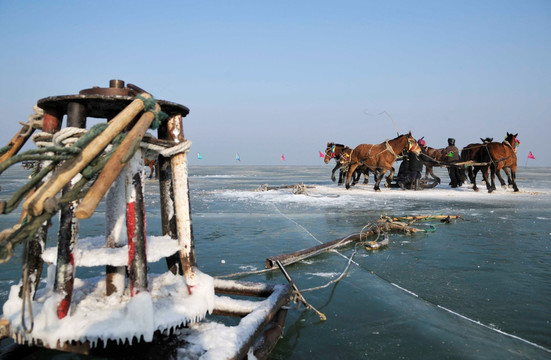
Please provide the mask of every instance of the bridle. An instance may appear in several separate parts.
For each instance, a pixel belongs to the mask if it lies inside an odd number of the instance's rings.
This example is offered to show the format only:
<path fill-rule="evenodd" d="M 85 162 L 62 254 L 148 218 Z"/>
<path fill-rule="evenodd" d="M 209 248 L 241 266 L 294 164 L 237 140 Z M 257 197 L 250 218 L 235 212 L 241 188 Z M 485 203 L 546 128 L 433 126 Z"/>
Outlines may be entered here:
<path fill-rule="evenodd" d="M 516 153 L 518 148 L 520 144 L 520 141 L 514 136 L 512 136 L 511 141 L 511 142 L 507 140 L 507 136 L 506 135 L 504 143 L 507 145 Z M 514 146 L 512 145 L 513 143 L 514 145 Z"/>
<path fill-rule="evenodd" d="M 338 161 L 339 156 L 337 156 L 336 151 L 336 144 L 335 144 L 330 147 L 328 145 L 327 149 L 326 147 L 325 156 L 328 157 L 330 158 L 328 159 L 337 158 Z"/>

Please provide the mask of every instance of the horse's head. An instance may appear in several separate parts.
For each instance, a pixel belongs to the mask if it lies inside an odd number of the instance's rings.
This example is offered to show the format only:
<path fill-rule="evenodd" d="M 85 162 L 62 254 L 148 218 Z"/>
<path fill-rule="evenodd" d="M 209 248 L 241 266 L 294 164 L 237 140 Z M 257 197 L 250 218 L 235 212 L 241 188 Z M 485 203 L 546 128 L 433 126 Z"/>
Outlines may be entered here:
<path fill-rule="evenodd" d="M 407 147 L 408 151 L 411 151 L 417 154 L 418 154 L 422 151 L 421 147 L 417 142 L 413 136 L 411 135 L 411 131 L 406 135 L 407 137 Z"/>
<path fill-rule="evenodd" d="M 339 160 L 337 161 L 343 166 L 347 166 L 351 161 L 351 156 L 353 149 L 349 148 L 348 146 L 344 146 L 342 149 Z"/>
<path fill-rule="evenodd" d="M 329 143 L 328 141 L 327 146 L 325 152 L 324 161 L 327 165 L 331 159 L 332 158 L 334 157 L 334 148 L 335 144 L 333 143 Z"/>
<path fill-rule="evenodd" d="M 397 154 L 401 153 L 404 149 L 408 151 L 411 150 L 417 153 L 421 152 L 421 149 L 417 142 L 413 137 L 411 131 L 407 134 L 400 135 L 393 139 L 388 141 L 388 145 L 389 143 L 393 149 L 394 153 Z"/>
<path fill-rule="evenodd" d="M 341 144 L 329 143 L 327 143 L 327 146 L 325 152 L 324 161 L 327 165 L 328 164 L 332 158 L 337 158 L 336 160 L 338 161 L 340 155 L 342 150 L 345 146 Z"/>
<path fill-rule="evenodd" d="M 516 152 L 518 145 L 519 147 L 520 142 L 517 138 L 518 134 L 514 134 L 507 132 L 507 136 L 505 137 L 505 141 L 509 143 L 515 152 Z"/>
<path fill-rule="evenodd" d="M 493 138 L 490 138 L 488 137 L 484 139 L 482 138 L 480 138 L 483 144 L 487 144 L 493 142 Z"/>

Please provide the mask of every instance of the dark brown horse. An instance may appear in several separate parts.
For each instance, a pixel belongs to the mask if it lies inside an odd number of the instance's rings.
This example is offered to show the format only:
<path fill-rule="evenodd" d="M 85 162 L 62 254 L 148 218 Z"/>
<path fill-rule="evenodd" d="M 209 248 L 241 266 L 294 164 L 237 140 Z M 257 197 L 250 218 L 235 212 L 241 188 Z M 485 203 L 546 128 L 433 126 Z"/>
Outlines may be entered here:
<path fill-rule="evenodd" d="M 472 143 L 466 146 L 461 150 L 460 161 L 465 162 L 484 163 L 480 154 L 480 150 L 487 144 L 492 142 L 494 138 L 486 138 L 484 139 L 480 138 L 483 143 Z M 485 168 L 485 165 L 469 165 L 462 169 L 462 177 L 466 178 L 467 175 L 473 187 L 474 192 L 479 190 L 476 184 L 476 177 L 477 173 Z M 484 182 L 488 183 L 487 178 L 484 178 Z M 464 174 L 466 170 L 467 174 Z"/>
<path fill-rule="evenodd" d="M 390 175 L 387 179 L 387 187 L 393 179 L 395 170 L 392 166 L 404 149 L 414 148 L 419 146 L 416 141 L 411 135 L 411 131 L 406 135 L 401 135 L 391 140 L 387 140 L 380 144 L 360 144 L 352 151 L 350 163 L 350 167 L 345 184 L 346 188 L 350 189 L 350 178 L 358 166 L 364 165 L 373 171 L 377 170 L 378 174 L 374 189 L 376 191 L 380 191 L 379 185 L 386 172 L 390 170 Z"/>
<path fill-rule="evenodd" d="M 146 158 L 144 160 L 144 165 L 150 168 L 150 174 L 148 178 L 151 179 L 153 175 L 154 173 L 155 175 L 155 180 L 157 180 L 158 176 L 156 169 L 156 160 L 150 160 Z"/>
<path fill-rule="evenodd" d="M 343 166 L 339 161 L 341 157 L 342 152 L 345 147 L 343 144 L 329 143 L 328 141 L 325 153 L 324 160 L 325 164 L 329 164 L 330 160 L 334 158 L 336 162 L 336 166 L 332 170 L 331 179 L 334 183 L 336 181 L 335 174 L 336 170 L 337 170 Z M 340 184 L 340 178 L 339 181 Z"/>
<path fill-rule="evenodd" d="M 518 133 L 516 134 L 511 134 L 507 132 L 506 140 L 501 143 L 493 142 L 487 144 L 480 150 L 481 160 L 484 161 L 490 162 L 490 165 L 485 167 L 484 172 L 485 178 L 488 179 L 488 173 L 491 169 L 491 185 L 487 184 L 488 192 L 492 192 L 496 189 L 495 184 L 495 174 L 499 172 L 502 169 L 506 172 L 511 181 L 514 191 L 518 192 L 519 190 L 516 184 L 516 173 L 517 165 L 516 146 Z M 508 170 L 511 172 L 509 176 Z"/>
<path fill-rule="evenodd" d="M 442 157 L 442 153 L 444 149 L 436 149 L 431 147 L 425 146 L 421 146 L 422 152 L 426 157 L 423 157 L 424 161 L 425 169 L 425 179 L 429 179 L 428 178 L 429 173 L 433 179 L 438 183 L 442 182 L 440 178 L 434 174 L 433 169 L 434 166 L 438 166 L 437 164 Z M 427 157 L 430 158 L 428 161 Z"/>

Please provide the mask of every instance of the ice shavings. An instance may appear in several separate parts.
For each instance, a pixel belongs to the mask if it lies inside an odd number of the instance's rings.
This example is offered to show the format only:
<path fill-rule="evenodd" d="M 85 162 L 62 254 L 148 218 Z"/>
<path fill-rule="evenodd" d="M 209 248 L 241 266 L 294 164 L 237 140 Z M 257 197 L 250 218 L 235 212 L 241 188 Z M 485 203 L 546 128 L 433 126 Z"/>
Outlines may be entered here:
<path fill-rule="evenodd" d="M 265 322 L 272 309 L 276 306 L 277 300 L 281 294 L 285 289 L 285 285 L 276 285 L 273 292 L 269 297 L 262 301 L 252 302 L 248 305 L 254 308 L 251 313 L 244 317 L 237 326 L 228 326 L 218 323 L 210 322 L 194 323 L 187 328 L 180 330 L 180 335 L 186 339 L 187 344 L 178 350 L 179 358 L 209 360 L 228 358 L 235 358 L 238 353 L 255 334 L 256 330 Z M 216 302 L 216 309 L 219 310 L 218 305 L 230 308 L 234 310 L 239 307 L 244 305 L 241 300 L 232 299 L 228 297 L 217 297 Z"/>
<path fill-rule="evenodd" d="M 150 290 L 130 297 L 127 290 L 122 296 L 105 296 L 105 279 L 100 277 L 83 280 L 75 278 L 73 298 L 69 315 L 61 320 L 57 318 L 57 305 L 62 296 L 51 292 L 51 284 L 37 292 L 36 301 L 32 302 L 34 318 L 34 328 L 31 334 L 26 334 L 23 330 L 21 322 L 21 302 L 18 285 L 11 287 L 9 298 L 3 306 L 3 317 L 10 321 L 10 331 L 24 337 L 29 342 L 39 339 L 50 347 L 55 347 L 57 342 L 78 341 L 89 341 L 93 348 L 101 339 L 105 344 L 107 340 L 128 341 L 131 345 L 134 340 L 152 341 L 154 331 L 172 330 L 178 326 L 200 321 L 215 308 L 214 282 L 211 277 L 196 270 L 198 282 L 190 296 L 183 277 L 169 273 L 149 277 Z M 25 315 L 27 327 L 31 325 L 27 311 Z"/>
<path fill-rule="evenodd" d="M 340 273 L 334 272 L 319 272 L 313 273 L 307 272 L 306 274 L 308 275 L 320 277 L 327 278 L 332 278 L 336 277 L 340 275 Z"/>
<path fill-rule="evenodd" d="M 105 236 L 97 236 L 79 239 L 74 251 L 74 258 L 77 266 L 89 267 L 105 265 L 120 266 L 124 266 L 128 264 L 128 245 L 118 248 L 109 248 L 105 246 Z M 169 236 L 147 236 L 147 258 L 148 262 L 156 262 L 177 252 L 180 248 L 178 241 L 173 239 Z M 55 265 L 57 260 L 57 247 L 50 247 L 45 250 L 42 256 L 44 261 Z"/>

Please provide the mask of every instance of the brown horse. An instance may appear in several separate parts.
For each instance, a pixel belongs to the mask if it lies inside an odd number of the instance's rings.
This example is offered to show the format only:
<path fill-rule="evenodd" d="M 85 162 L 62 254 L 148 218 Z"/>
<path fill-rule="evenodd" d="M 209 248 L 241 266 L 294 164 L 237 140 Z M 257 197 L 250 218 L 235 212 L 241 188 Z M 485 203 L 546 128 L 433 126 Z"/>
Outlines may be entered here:
<path fill-rule="evenodd" d="M 364 165 L 373 171 L 377 170 L 379 173 L 374 188 L 375 191 L 380 191 L 379 185 L 386 172 L 390 170 L 390 175 L 387 179 L 387 187 L 393 179 L 395 170 L 392 166 L 404 149 L 419 147 L 416 141 L 411 135 L 411 131 L 406 135 L 401 135 L 391 140 L 387 140 L 380 144 L 361 144 L 356 147 L 351 154 L 350 167 L 345 184 L 346 188 L 350 189 L 350 178 L 358 166 Z"/>
<path fill-rule="evenodd" d="M 342 151 L 339 161 L 338 161 L 341 165 L 339 180 L 339 186 L 342 182 L 343 176 L 347 176 L 350 166 L 351 155 L 354 150 L 345 145 Z M 366 165 L 362 165 L 357 167 L 353 175 L 353 180 L 351 186 L 354 186 L 359 181 L 362 174 L 364 175 L 364 180 L 363 184 L 368 184 L 368 179 L 370 170 Z M 374 181 L 378 180 L 377 179 L 377 169 L 373 170 L 374 176 Z"/>
<path fill-rule="evenodd" d="M 472 143 L 466 146 L 461 150 L 460 161 L 463 162 L 468 162 L 472 161 L 476 163 L 482 163 L 483 161 L 480 154 L 480 150 L 487 144 L 492 142 L 494 138 L 486 138 L 484 139 L 480 138 L 483 143 Z M 484 169 L 485 165 L 469 165 L 462 169 L 462 177 L 466 179 L 467 175 L 473 187 L 474 192 L 479 190 L 476 184 L 476 176 L 479 171 L 482 171 L 484 177 L 484 172 L 482 170 Z M 488 179 L 484 178 L 485 183 L 488 183 Z M 499 174 L 498 176 L 500 179 L 501 177 Z M 464 173 L 467 171 L 467 174 Z"/>
<path fill-rule="evenodd" d="M 151 179 L 153 175 L 154 173 L 155 175 L 155 180 L 157 180 L 158 176 L 156 169 L 156 161 L 155 159 L 151 160 L 144 158 L 144 165 L 150 168 L 150 174 L 148 178 Z"/>
<path fill-rule="evenodd" d="M 433 173 L 433 167 L 439 165 L 436 165 L 442 157 L 442 153 L 444 149 L 436 149 L 431 147 L 425 146 L 421 146 L 422 152 L 426 157 L 423 157 L 424 161 L 425 169 L 425 179 L 429 179 L 428 178 L 429 173 L 433 179 L 438 183 L 440 183 L 441 179 Z M 428 157 L 431 162 L 425 159 Z"/>
<path fill-rule="evenodd" d="M 516 173 L 517 165 L 516 146 L 518 133 L 516 134 L 511 134 L 507 132 L 506 140 L 501 143 L 493 142 L 487 144 L 480 150 L 481 160 L 490 162 L 490 165 L 485 167 L 484 172 L 485 177 L 487 180 L 489 170 L 491 170 L 491 185 L 487 184 L 488 192 L 492 192 L 496 189 L 495 184 L 495 174 L 502 169 L 506 172 L 512 183 L 513 188 L 515 192 L 518 192 L 519 190 L 516 184 Z M 508 172 L 507 170 L 510 170 L 510 177 Z"/>

